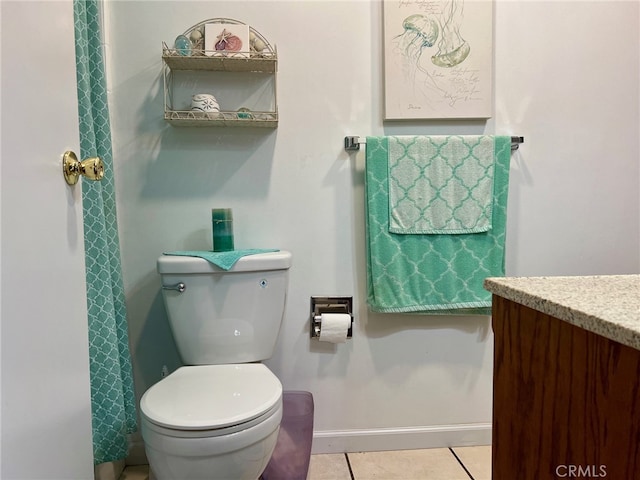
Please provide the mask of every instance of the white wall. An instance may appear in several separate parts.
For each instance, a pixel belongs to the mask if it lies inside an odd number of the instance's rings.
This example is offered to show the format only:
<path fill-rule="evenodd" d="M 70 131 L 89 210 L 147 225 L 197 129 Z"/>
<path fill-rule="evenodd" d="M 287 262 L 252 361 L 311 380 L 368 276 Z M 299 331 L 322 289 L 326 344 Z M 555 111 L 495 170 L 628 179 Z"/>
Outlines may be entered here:
<path fill-rule="evenodd" d="M 476 133 L 524 135 L 526 142 L 512 160 L 506 267 L 508 275 L 558 275 L 640 272 L 639 149 L 639 6 L 637 2 L 495 2 L 495 116 L 488 121 L 382 123 L 381 3 L 362 1 L 148 2 L 112 1 L 107 7 L 109 62 L 120 231 L 136 385 L 139 394 L 159 379 L 163 364 L 172 370 L 180 364 L 168 327 L 155 270 L 155 259 L 165 250 L 210 248 L 210 207 L 234 208 L 236 247 L 276 247 L 294 252 L 290 294 L 277 353 L 268 363 L 286 388 L 312 391 L 315 401 L 315 451 L 357 450 L 482 443 L 490 442 L 492 370 L 492 338 L 489 317 L 425 317 L 368 313 L 365 301 L 365 262 L 363 186 L 363 153 L 349 156 L 341 146 L 345 135 Z M 161 41 L 169 42 L 193 24 L 212 17 L 233 17 L 253 26 L 277 46 L 279 57 L 278 89 L 280 122 L 277 131 L 173 128 L 162 121 Z M 312 295 L 354 295 L 356 319 L 353 340 L 336 347 L 308 339 L 309 300 Z"/>

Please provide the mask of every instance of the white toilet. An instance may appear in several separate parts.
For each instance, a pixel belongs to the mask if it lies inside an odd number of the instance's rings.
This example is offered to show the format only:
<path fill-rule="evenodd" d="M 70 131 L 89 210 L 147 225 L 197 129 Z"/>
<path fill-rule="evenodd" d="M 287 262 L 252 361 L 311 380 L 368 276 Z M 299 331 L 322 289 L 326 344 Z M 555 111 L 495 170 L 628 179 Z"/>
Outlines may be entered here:
<path fill-rule="evenodd" d="M 276 343 L 283 315 L 292 256 L 286 250 L 242 257 L 228 272 L 199 257 L 161 256 L 156 264 L 162 277 L 164 299 L 175 342 L 185 365 L 150 388 L 141 399 L 141 430 L 150 466 L 158 480 L 222 479 L 227 480 L 256 480 L 266 467 L 275 447 L 282 417 L 282 385 L 278 379 L 261 361 L 271 357 Z"/>

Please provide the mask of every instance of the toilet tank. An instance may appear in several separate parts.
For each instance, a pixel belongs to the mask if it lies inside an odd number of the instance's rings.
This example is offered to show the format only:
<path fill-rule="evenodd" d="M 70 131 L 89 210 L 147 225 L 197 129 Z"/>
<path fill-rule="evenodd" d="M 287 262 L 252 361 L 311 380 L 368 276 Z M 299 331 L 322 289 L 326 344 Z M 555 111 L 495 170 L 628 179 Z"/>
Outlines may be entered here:
<path fill-rule="evenodd" d="M 162 291 L 170 326 L 179 352 L 185 365 L 209 365 L 261 361 L 272 357 L 283 317 L 288 283 L 288 273 L 292 259 L 291 252 L 279 251 L 245 256 L 239 259 L 230 270 L 226 271 L 201 258 L 181 256 L 161 256 L 157 262 L 157 269 L 162 278 Z M 184 283 L 184 292 L 169 288 Z"/>

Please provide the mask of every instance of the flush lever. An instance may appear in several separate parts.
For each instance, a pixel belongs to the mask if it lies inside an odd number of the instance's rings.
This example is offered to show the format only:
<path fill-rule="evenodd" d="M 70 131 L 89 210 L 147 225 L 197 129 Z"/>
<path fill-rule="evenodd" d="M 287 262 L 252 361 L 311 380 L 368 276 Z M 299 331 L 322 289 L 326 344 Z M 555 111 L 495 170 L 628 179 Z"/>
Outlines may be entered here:
<path fill-rule="evenodd" d="M 182 282 L 180 282 L 174 285 L 163 285 L 162 288 L 164 290 L 172 290 L 180 292 L 178 293 L 183 293 L 186 289 L 186 285 Z"/>

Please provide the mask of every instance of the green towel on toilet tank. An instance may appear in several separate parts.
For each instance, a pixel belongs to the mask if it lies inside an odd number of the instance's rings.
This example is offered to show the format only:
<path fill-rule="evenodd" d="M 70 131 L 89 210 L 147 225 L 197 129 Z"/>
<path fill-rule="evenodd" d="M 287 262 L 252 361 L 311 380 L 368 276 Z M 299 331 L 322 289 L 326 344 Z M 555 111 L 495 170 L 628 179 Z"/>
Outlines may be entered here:
<path fill-rule="evenodd" d="M 279 251 L 278 249 L 244 249 L 238 250 L 217 252 L 211 251 L 176 251 L 163 253 L 164 255 L 175 256 L 186 256 L 202 258 L 224 270 L 230 270 L 240 258 L 245 256 Z"/>
<path fill-rule="evenodd" d="M 492 136 L 494 143 L 494 160 L 491 225 L 486 232 L 459 234 L 397 234 L 390 232 L 389 185 L 389 137 L 367 137 L 365 172 L 368 304 L 372 311 L 432 314 L 490 314 L 491 296 L 482 286 L 485 278 L 491 276 L 504 276 L 504 262 L 508 185 L 511 147 L 510 136 Z"/>

